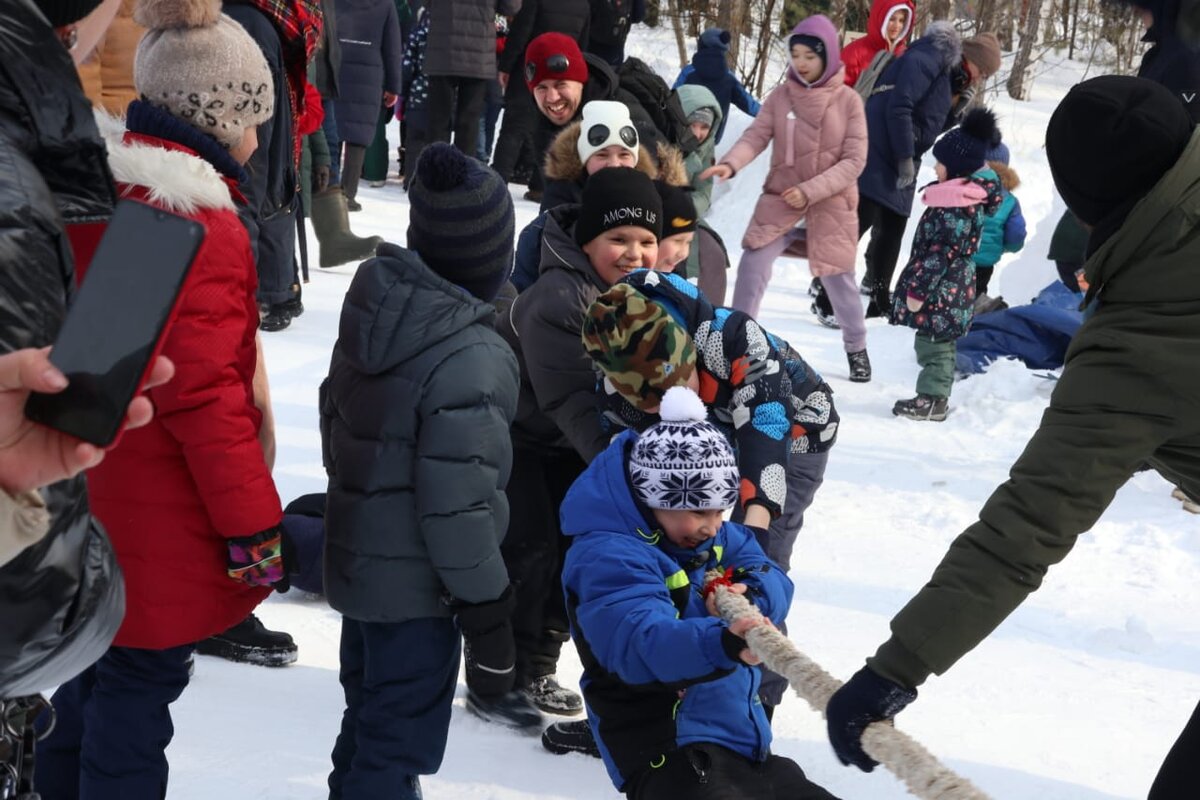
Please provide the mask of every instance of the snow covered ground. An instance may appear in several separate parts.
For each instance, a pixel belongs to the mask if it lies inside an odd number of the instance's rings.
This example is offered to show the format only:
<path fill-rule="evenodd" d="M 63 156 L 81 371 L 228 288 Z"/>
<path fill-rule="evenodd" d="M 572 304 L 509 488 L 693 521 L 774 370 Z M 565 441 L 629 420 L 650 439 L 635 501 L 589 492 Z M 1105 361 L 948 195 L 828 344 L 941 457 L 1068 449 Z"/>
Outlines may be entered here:
<path fill-rule="evenodd" d="M 1200 598 L 1195 588 L 1200 548 L 1200 519 L 1183 513 L 1161 477 L 1143 472 L 1122 489 L 1109 511 L 1021 609 L 947 675 L 927 682 L 918 701 L 898 718 L 901 727 L 995 798 L 1078 800 L 1144 797 L 1158 765 L 1200 696 Z M 834 387 L 843 423 L 825 483 L 807 515 L 792 574 L 798 590 L 788 622 L 794 642 L 837 676 L 848 677 L 887 635 L 888 620 L 926 580 L 950 541 L 970 523 L 1035 429 L 1054 383 L 1011 362 L 955 386 L 950 420 L 940 425 L 901 421 L 889 413 L 895 399 L 913 395 L 916 370 L 911 331 L 868 322 L 874 381 L 850 385 L 838 334 L 819 327 L 808 311 L 808 270 L 802 262 L 780 262 L 760 316 L 766 327 L 794 343 Z M 300 646 L 299 664 L 279 671 L 198 658 L 194 682 L 174 708 L 177 733 L 170 749 L 172 798 L 321 798 L 342 708 L 337 655 L 340 620 L 323 602 L 293 595 L 272 597 L 259 611 L 266 624 L 292 632 Z M 536 738 L 518 737 L 486 725 L 467 713 L 457 699 L 445 761 L 439 774 L 422 779 L 429 800 L 587 800 L 617 797 L 598 760 L 547 755 Z M 317 388 L 326 371 L 343 295 L 355 268 L 317 269 L 303 296 L 307 312 L 285 332 L 265 336 L 278 424 L 278 487 L 285 502 L 301 493 L 324 490 L 316 412 Z M 1053 192 L 1042 144 L 1047 117 L 1083 67 L 1065 62 L 1039 76 L 1030 104 L 992 97 L 1024 186 L 1018 192 L 1030 226 L 1030 244 L 998 270 L 999 291 L 1012 302 L 1024 302 L 1055 275 L 1044 256 L 1062 205 Z M 777 712 L 775 750 L 799 761 L 812 777 L 842 798 L 902 798 L 906 790 L 883 769 L 869 775 L 839 766 L 826 741 L 822 718 L 793 696 Z M 711 219 L 735 252 L 765 172 L 765 157 L 718 191 Z M 383 189 L 361 189 L 364 211 L 351 217 L 356 231 L 403 243 L 408 217 L 405 197 L 393 180 Z M 638 30 L 629 48 L 673 79 L 675 47 L 668 34 Z M 568 685 L 578 680 L 580 663 L 568 644 L 559 674 Z M 723 145 L 729 146 L 749 120 L 736 111 Z M 517 199 L 518 224 L 532 220 L 536 207 Z M 933 177 L 927 160 L 921 182 Z"/>

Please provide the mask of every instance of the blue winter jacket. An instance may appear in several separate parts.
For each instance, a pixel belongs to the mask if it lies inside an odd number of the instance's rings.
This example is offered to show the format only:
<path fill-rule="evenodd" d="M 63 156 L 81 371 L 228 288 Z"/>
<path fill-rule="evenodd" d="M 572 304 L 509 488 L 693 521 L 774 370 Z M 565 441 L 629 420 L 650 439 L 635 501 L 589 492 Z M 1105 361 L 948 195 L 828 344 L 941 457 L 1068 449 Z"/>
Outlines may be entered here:
<path fill-rule="evenodd" d="M 766 759 L 772 733 L 758 697 L 760 672 L 730 657 L 721 639 L 727 624 L 706 612 L 701 591 L 707 569 L 734 567 L 736 581 L 748 584 L 753 602 L 777 625 L 784 622 L 794 587 L 782 570 L 767 558 L 747 528 L 727 521 L 714 538 L 692 551 L 673 547 L 655 526 L 651 514 L 634 499 L 625 465 L 637 434 L 627 430 L 600 454 L 570 489 L 561 507 L 562 530 L 574 539 L 567 552 L 562 580 L 572 633 L 585 670 L 581 682 L 592 729 L 612 781 L 619 791 L 638 771 L 662 762 L 665 755 L 688 743 L 707 742 L 720 745 L 756 762 Z"/>
<path fill-rule="evenodd" d="M 860 194 L 905 217 L 910 215 L 915 194 L 915 183 L 904 189 L 897 188 L 898 165 L 902 159 L 917 160 L 930 149 L 949 121 L 952 108 L 951 71 L 962 60 L 961 39 L 950 23 L 936 22 L 931 24 L 923 37 L 912 44 L 904 54 L 885 69 L 866 104 L 868 131 L 868 154 L 867 163 L 859 179 Z"/>
<path fill-rule="evenodd" d="M 403 47 L 395 4 L 392 0 L 336 0 L 339 41 L 342 57 L 339 79 L 339 93 L 335 107 L 338 132 L 344 142 L 366 147 L 372 142 L 383 105 L 383 91 L 400 94 Z"/>
<path fill-rule="evenodd" d="M 727 64 L 728 32 L 713 28 L 703 32 L 699 38 L 699 46 L 690 63 L 682 69 L 672 88 L 676 89 L 685 83 L 707 87 L 716 98 L 720 106 L 721 116 L 715 135 L 714 142 L 720 142 L 724 132 L 730 105 L 734 104 L 750 116 L 757 116 L 761 107 L 759 101 L 750 94 Z"/>
<path fill-rule="evenodd" d="M 1009 190 L 1001 189 L 1002 201 L 995 213 L 985 218 L 979 248 L 974 258 L 976 266 L 995 266 L 1005 252 L 1018 252 L 1024 246 L 1026 235 L 1026 223 L 1018 200 Z M 978 172 L 980 176 L 1000 182 L 1000 177 L 993 169 L 989 168 Z"/>

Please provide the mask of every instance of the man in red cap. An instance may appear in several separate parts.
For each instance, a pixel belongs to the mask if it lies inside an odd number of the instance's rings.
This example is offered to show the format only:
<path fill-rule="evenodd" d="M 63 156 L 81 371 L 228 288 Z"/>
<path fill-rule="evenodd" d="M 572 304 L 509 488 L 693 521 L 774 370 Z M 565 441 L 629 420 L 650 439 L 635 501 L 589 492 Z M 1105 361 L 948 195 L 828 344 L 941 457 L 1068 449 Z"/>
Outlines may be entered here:
<path fill-rule="evenodd" d="M 597 56 L 583 54 L 575 40 L 561 33 L 549 32 L 532 39 L 525 52 L 523 76 L 541 115 L 534 137 L 534 158 L 541 173 L 546 149 L 561 130 L 581 117 L 583 105 L 594 100 L 615 100 L 629 106 L 631 118 L 643 143 L 656 141 L 658 134 L 651 119 L 634 96 L 619 86 L 619 80 L 610 66 Z M 534 197 L 527 194 L 526 199 L 540 201 L 540 196 Z"/>

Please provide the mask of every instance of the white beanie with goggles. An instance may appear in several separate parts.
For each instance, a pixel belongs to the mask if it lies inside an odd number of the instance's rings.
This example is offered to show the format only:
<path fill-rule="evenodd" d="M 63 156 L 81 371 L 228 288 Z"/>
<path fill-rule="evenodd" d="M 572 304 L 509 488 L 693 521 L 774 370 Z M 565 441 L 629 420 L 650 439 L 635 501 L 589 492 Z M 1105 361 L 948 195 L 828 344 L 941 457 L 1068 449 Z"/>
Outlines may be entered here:
<path fill-rule="evenodd" d="M 577 151 L 582 163 L 586 165 L 589 158 L 596 153 L 612 145 L 620 146 L 632 153 L 635 166 L 639 157 L 639 139 L 637 131 L 632 122 L 628 108 L 624 103 L 613 101 L 592 101 L 583 106 L 580 133 L 577 142 Z"/>

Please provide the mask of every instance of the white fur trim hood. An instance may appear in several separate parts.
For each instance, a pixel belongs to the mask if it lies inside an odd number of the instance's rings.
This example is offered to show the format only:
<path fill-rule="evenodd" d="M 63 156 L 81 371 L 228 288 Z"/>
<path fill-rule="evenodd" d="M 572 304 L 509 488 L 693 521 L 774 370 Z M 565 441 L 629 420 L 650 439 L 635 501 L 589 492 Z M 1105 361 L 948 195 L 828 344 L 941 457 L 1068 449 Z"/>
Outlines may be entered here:
<path fill-rule="evenodd" d="M 124 142 L 122 137 L 126 131 L 123 119 L 109 115 L 102 111 L 96 111 L 96 121 L 107 145 L 109 166 L 117 182 L 145 187 L 152 202 L 171 212 L 190 215 L 202 209 L 228 210 L 235 211 L 236 207 L 229 188 L 221 175 L 211 164 L 199 157 L 150 145 Z"/>

